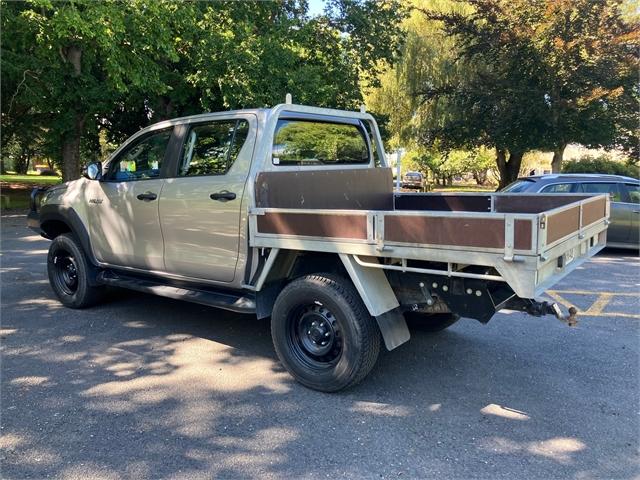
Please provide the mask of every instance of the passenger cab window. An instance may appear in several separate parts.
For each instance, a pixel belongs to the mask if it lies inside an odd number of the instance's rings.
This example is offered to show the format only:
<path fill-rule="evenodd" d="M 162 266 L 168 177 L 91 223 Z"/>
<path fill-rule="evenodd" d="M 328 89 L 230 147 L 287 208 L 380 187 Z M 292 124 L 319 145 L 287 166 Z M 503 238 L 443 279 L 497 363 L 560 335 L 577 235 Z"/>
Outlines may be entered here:
<path fill-rule="evenodd" d="M 621 202 L 621 195 L 620 190 L 617 183 L 602 183 L 590 182 L 580 184 L 579 192 L 596 194 L 597 193 L 609 193 L 613 202 Z"/>
<path fill-rule="evenodd" d="M 274 140 L 272 159 L 273 165 L 327 165 L 350 164 L 368 164 L 370 160 L 370 153 L 365 131 L 357 124 L 345 124 L 314 121 L 280 119 L 277 125 Z"/>
<path fill-rule="evenodd" d="M 541 190 L 541 193 L 571 193 L 573 184 L 567 183 L 560 183 L 562 184 L 557 184 L 549 185 L 545 187 Z"/>
<path fill-rule="evenodd" d="M 182 155 L 179 172 L 179 176 L 225 175 L 233 164 L 247 137 L 249 126 L 247 120 L 224 120 L 191 127 L 187 135 Z"/>
<path fill-rule="evenodd" d="M 629 198 L 630 203 L 640 204 L 640 184 L 625 184 Z"/>
<path fill-rule="evenodd" d="M 109 171 L 107 175 L 107 181 L 128 181 L 150 179 L 159 177 L 167 146 L 171 137 L 173 128 L 152 133 L 137 140 L 111 161 Z"/>

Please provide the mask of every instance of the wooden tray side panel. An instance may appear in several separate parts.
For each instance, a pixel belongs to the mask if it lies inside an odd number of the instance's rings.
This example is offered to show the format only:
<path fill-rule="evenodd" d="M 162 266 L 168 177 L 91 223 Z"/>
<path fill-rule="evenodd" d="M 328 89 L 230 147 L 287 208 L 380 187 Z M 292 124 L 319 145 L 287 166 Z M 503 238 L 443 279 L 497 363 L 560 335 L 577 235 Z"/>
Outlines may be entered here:
<path fill-rule="evenodd" d="M 367 240 L 367 215 L 334 215 L 312 214 L 282 213 L 268 212 L 263 215 L 257 216 L 257 228 L 259 233 L 300 236 L 356 239 Z"/>
<path fill-rule="evenodd" d="M 385 218 L 385 225 L 384 240 L 390 242 L 439 245 L 463 246 L 481 248 L 504 248 L 505 240 L 504 219 L 438 217 L 430 217 L 391 215 Z"/>
<path fill-rule="evenodd" d="M 547 245 L 552 243 L 570 234 L 578 231 L 580 227 L 580 207 L 576 205 L 576 207 L 556 213 L 547 217 Z"/>
<path fill-rule="evenodd" d="M 601 198 L 595 201 L 583 204 L 583 209 L 582 216 L 583 214 L 582 223 L 583 227 L 591 224 L 605 217 L 606 217 L 606 198 Z"/>
<path fill-rule="evenodd" d="M 260 172 L 255 183 L 256 207 L 261 208 L 316 209 L 373 210 L 394 210 L 392 169 L 386 168 L 369 168 L 367 169 L 340 169 L 269 172 Z"/>
<path fill-rule="evenodd" d="M 519 219 L 515 219 L 514 248 L 517 250 L 532 250 L 532 232 L 533 226 L 531 220 Z"/>
<path fill-rule="evenodd" d="M 482 194 L 476 195 L 462 195 L 431 193 L 399 193 L 394 196 L 396 210 L 433 211 L 447 211 L 490 212 L 491 206 L 491 195 L 486 195 Z"/>
<path fill-rule="evenodd" d="M 546 194 L 528 195 L 514 194 L 512 195 L 496 195 L 494 202 L 495 208 L 495 212 L 500 213 L 540 213 L 560 207 L 571 203 L 590 198 L 590 195 L 567 195 L 557 196 Z"/>

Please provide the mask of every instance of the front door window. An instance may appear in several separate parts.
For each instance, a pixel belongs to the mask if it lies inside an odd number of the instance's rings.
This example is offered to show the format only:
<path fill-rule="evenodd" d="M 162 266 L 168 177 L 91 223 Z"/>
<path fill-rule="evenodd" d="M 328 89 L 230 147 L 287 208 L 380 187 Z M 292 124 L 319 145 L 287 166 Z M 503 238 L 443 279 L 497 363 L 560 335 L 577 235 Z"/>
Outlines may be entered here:
<path fill-rule="evenodd" d="M 143 180 L 159 177 L 166 150 L 172 133 L 172 129 L 168 129 L 159 132 L 155 132 L 139 139 L 129 146 L 112 161 L 108 172 L 106 180 L 119 182 L 124 181 Z"/>

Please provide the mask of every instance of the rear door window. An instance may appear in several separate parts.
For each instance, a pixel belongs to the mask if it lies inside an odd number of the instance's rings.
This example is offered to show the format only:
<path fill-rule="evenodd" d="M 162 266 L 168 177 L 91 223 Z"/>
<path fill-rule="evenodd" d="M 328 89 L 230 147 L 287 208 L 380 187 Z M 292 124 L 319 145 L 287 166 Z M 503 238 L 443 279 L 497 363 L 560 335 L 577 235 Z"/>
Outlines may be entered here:
<path fill-rule="evenodd" d="M 632 203 L 636 204 L 640 204 L 640 184 L 625 184 L 629 198 L 629 202 Z"/>
<path fill-rule="evenodd" d="M 596 194 L 601 193 L 607 193 L 611 195 L 611 200 L 615 202 L 621 202 L 622 200 L 621 192 L 617 183 L 593 182 L 584 183 L 580 184 L 579 192 Z"/>
<path fill-rule="evenodd" d="M 247 120 L 223 120 L 192 126 L 188 132 L 182 154 L 179 171 L 180 177 L 211 175 L 225 175 L 233 164 L 247 137 L 249 126 Z"/>
<path fill-rule="evenodd" d="M 567 183 L 560 183 L 558 184 L 554 184 L 545 186 L 541 191 L 541 193 L 571 193 L 571 192 L 575 184 Z"/>
<path fill-rule="evenodd" d="M 504 192 L 513 193 L 517 193 L 526 192 L 531 190 L 535 182 L 532 180 L 517 180 L 506 187 L 501 191 Z"/>
<path fill-rule="evenodd" d="M 358 164 L 368 164 L 370 160 L 370 151 L 365 132 L 360 125 L 332 123 L 316 121 L 280 119 L 277 125 L 274 140 L 272 159 L 273 165 L 293 165 L 304 166 Z"/>

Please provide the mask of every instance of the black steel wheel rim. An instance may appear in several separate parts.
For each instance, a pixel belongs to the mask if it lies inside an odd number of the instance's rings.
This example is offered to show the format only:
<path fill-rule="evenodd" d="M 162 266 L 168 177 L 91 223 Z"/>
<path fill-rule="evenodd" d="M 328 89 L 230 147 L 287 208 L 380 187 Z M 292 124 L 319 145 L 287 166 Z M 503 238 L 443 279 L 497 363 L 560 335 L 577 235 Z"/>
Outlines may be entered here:
<path fill-rule="evenodd" d="M 53 257 L 54 279 L 59 289 L 64 293 L 68 295 L 72 295 L 78 290 L 78 274 L 76 261 L 72 254 L 64 250 L 58 250 Z"/>
<path fill-rule="evenodd" d="M 288 341 L 290 348 L 296 359 L 310 368 L 323 368 L 335 365 L 338 361 L 343 351 L 343 340 L 339 323 L 330 310 L 321 304 L 313 303 L 314 304 L 303 305 L 293 310 L 287 319 Z"/>

